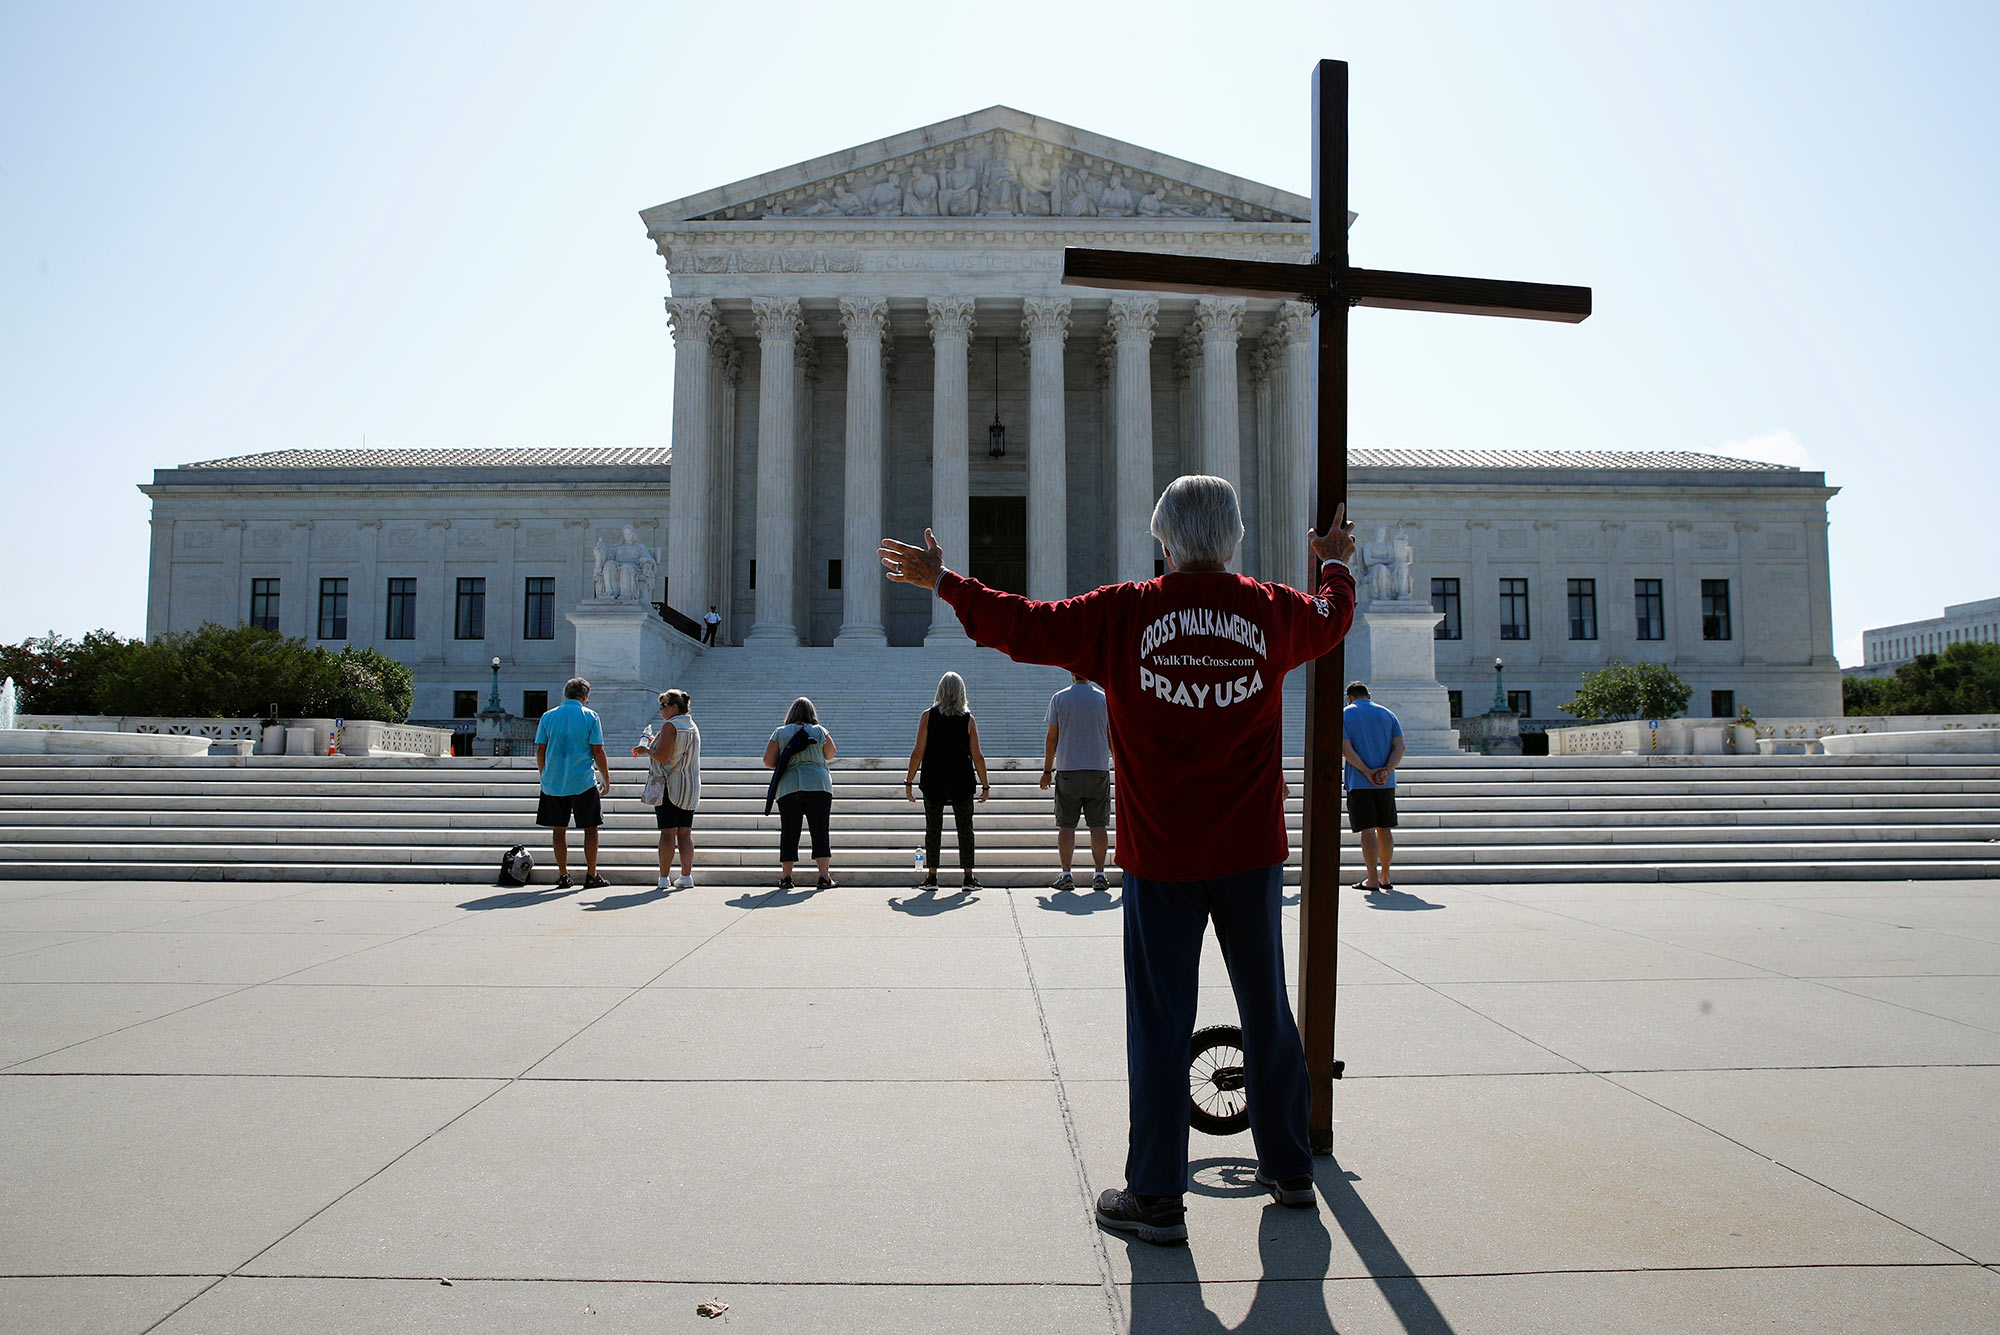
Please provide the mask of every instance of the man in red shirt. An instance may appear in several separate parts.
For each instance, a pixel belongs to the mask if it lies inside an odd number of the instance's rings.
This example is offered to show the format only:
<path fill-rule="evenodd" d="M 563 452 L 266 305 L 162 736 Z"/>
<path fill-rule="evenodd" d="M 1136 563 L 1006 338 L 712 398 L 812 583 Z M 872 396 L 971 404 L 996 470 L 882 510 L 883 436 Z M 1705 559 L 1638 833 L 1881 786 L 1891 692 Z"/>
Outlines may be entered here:
<path fill-rule="evenodd" d="M 1060 602 L 1035 601 L 989 588 L 945 568 L 944 553 L 927 529 L 923 548 L 885 538 L 879 551 L 889 579 L 934 590 L 952 606 L 969 636 L 1020 661 L 1060 666 L 1104 686 L 1120 794 L 1116 863 L 1123 869 L 1130 1129 L 1125 1190 L 1106 1189 L 1096 1205 L 1100 1224 L 1157 1243 L 1185 1241 L 1189 1099 L 1186 1081 L 1203 935 L 1211 918 L 1235 994 L 1244 1035 L 1246 1092 L 1261 1181 L 1282 1204 L 1305 1208 L 1316 1200 L 1307 1128 L 1311 1099 L 1304 1054 L 1284 981 L 1280 910 L 1286 856 L 1281 688 L 1284 673 L 1331 650 L 1344 638 L 1353 617 L 1352 530 L 1341 506 L 1328 535 L 1306 535 L 1320 572 L 1317 596 L 1227 571 L 1243 532 L 1237 495 L 1226 479 L 1197 475 L 1178 478 L 1162 493 L 1150 526 L 1166 553 L 1169 574 L 1153 580 L 1112 585 Z"/>

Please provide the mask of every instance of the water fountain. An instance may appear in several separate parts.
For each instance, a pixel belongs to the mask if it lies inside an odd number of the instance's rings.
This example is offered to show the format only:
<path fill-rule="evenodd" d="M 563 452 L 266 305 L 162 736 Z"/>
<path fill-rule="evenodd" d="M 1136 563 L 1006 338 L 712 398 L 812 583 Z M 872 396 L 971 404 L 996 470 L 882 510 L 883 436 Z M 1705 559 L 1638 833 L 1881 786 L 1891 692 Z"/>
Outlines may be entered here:
<path fill-rule="evenodd" d="M 208 754 L 209 740 L 199 736 L 33 728 L 19 727 L 18 690 L 12 677 L 0 682 L 0 755 L 44 754 L 49 755 L 110 755 L 199 756 Z"/>

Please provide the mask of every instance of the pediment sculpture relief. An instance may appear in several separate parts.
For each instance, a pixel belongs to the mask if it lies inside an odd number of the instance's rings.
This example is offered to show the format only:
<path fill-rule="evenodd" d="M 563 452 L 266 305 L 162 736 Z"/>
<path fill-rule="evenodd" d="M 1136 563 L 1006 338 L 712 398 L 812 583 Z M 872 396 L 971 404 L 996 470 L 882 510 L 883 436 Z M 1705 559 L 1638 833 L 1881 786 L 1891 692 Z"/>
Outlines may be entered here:
<path fill-rule="evenodd" d="M 1108 161 L 1051 144 L 1007 134 L 994 134 L 893 161 L 883 167 L 819 182 L 714 214 L 710 218 L 981 218 L 1012 217 L 1203 218 L 1260 221 L 1290 220 L 1268 210 L 1218 196 L 1183 183 L 1134 172 Z"/>

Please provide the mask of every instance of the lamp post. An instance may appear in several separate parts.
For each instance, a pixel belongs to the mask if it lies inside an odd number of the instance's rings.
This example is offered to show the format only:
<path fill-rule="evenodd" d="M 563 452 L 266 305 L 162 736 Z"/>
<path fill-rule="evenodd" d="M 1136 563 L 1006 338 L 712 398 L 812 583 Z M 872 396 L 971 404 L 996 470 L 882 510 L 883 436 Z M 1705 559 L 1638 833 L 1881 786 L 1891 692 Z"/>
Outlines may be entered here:
<path fill-rule="evenodd" d="M 490 660 L 492 683 L 488 701 L 480 713 L 475 735 L 479 738 L 490 739 L 492 756 L 509 755 L 509 743 L 506 724 L 508 716 L 499 694 L 498 677 L 501 661 L 497 655 Z"/>
<path fill-rule="evenodd" d="M 1507 702 L 1503 687 L 1503 660 L 1497 656 L 1494 661 L 1496 687 L 1493 708 L 1493 712 L 1511 712 Z"/>
<path fill-rule="evenodd" d="M 994 360 L 995 379 L 994 384 L 994 419 L 988 428 L 989 444 L 989 457 L 996 459 L 1004 457 L 1006 452 L 1006 430 L 999 415 L 999 374 L 1000 340 L 996 338 L 994 342 L 995 351 Z"/>

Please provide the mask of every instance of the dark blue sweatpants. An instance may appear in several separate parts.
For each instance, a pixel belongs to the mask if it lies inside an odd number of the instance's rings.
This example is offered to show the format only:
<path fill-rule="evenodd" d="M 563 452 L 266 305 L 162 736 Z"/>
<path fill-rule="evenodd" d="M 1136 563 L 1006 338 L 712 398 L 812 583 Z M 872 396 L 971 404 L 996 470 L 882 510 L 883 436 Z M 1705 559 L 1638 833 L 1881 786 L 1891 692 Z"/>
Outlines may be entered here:
<path fill-rule="evenodd" d="M 1303 1049 L 1285 984 L 1281 929 L 1282 867 L 1270 867 L 1204 881 L 1163 883 L 1126 874 L 1123 901 L 1130 1132 L 1126 1176 L 1127 1189 L 1146 1195 L 1176 1195 L 1187 1190 L 1190 1089 L 1188 1075 L 1204 930 L 1212 919 L 1237 1003 L 1244 1040 L 1246 1093 L 1257 1157 L 1266 1174 L 1280 1179 L 1313 1171 L 1308 1133 L 1311 1097 Z"/>

